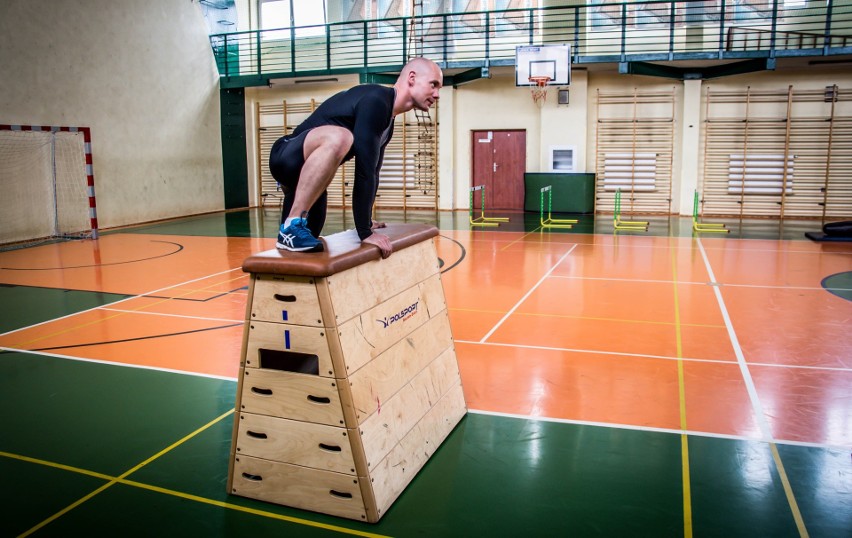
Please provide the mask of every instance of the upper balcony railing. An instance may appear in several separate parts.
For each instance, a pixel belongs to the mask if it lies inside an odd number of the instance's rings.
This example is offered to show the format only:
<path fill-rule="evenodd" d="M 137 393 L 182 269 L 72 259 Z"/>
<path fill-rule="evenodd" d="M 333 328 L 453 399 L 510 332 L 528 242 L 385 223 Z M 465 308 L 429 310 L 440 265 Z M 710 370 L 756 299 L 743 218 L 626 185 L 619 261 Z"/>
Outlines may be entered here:
<path fill-rule="evenodd" d="M 783 0 L 677 0 L 665 2 L 629 2 L 498 11 L 458 13 L 336 23 L 315 27 L 299 27 L 210 35 L 220 75 L 231 82 L 227 85 L 248 86 L 265 83 L 269 78 L 374 71 L 403 66 L 410 52 L 431 58 L 445 68 L 513 65 L 516 46 L 564 43 L 571 44 L 573 64 L 642 61 L 711 60 L 852 54 L 852 0 L 797 1 Z"/>

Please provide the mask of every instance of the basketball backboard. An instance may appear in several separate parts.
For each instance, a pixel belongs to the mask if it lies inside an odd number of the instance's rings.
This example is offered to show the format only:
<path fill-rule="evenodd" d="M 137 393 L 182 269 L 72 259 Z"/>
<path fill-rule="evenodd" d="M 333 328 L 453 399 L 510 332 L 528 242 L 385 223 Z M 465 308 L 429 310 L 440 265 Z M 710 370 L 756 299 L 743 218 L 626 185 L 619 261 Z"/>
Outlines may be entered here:
<path fill-rule="evenodd" d="M 546 76 L 551 78 L 547 84 L 552 85 L 565 86 L 570 85 L 570 75 L 571 53 L 569 44 L 558 44 L 554 45 L 516 46 L 516 86 L 530 86 L 530 77 Z"/>

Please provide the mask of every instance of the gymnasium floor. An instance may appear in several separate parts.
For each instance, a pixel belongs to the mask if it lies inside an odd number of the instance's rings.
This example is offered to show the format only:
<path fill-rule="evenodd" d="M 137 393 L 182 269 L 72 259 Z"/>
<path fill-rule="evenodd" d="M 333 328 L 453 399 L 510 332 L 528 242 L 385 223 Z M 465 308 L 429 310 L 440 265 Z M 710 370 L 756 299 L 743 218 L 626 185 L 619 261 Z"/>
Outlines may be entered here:
<path fill-rule="evenodd" d="M 540 231 L 537 215 L 515 214 L 500 228 L 470 230 L 466 213 L 380 212 L 379 219 L 436 222 L 442 233 L 436 241 L 469 413 L 379 523 L 370 525 L 227 495 L 226 480 L 248 277 L 239 267 L 248 254 L 273 248 L 278 211 L 269 209 L 210 215 L 103 233 L 99 240 L 58 243 L 0 253 L 0 401 L 3 427 L 0 436 L 0 536 L 584 536 L 802 536 L 849 537 L 852 527 L 852 243 L 812 243 L 801 232 L 820 228 L 817 223 L 731 222 L 731 236 L 691 236 L 689 219 L 654 219 L 649 233 L 613 233 L 610 221 L 586 217 L 575 230 Z M 331 214 L 327 234 L 352 226 L 349 214 Z"/>

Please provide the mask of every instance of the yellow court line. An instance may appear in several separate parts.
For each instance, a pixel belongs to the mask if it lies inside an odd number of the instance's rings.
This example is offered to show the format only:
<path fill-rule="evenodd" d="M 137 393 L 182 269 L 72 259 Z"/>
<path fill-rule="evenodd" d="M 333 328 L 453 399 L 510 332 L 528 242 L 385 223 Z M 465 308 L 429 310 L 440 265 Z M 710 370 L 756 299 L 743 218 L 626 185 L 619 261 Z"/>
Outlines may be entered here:
<path fill-rule="evenodd" d="M 158 301 L 138 307 L 134 309 L 129 309 L 104 318 L 81 324 L 64 330 L 51 333 L 23 342 L 12 344 L 6 347 L 20 348 L 60 335 L 75 331 L 90 326 L 101 323 L 136 312 L 140 312 L 145 309 L 202 291 L 206 290 L 213 286 L 221 284 L 221 282 L 217 282 L 208 287 L 189 291 L 175 296 L 164 298 Z M 106 308 L 117 303 L 113 303 L 79 313 L 82 314 L 95 310 L 103 310 L 116 311 Z M 126 301 L 148 297 L 149 294 L 144 294 L 126 299 Z M 226 282 L 237 280 L 243 277 L 242 276 L 225 281 Z M 176 285 L 171 287 L 180 289 L 180 285 Z"/>
<path fill-rule="evenodd" d="M 676 249 L 671 249 L 671 255 L 673 276 L 674 306 L 677 363 L 678 369 L 678 383 L 680 426 L 682 431 L 687 431 L 684 369 L 683 362 L 681 325 L 679 311 L 679 298 L 677 280 L 677 270 Z M 689 538 L 693 537 L 693 526 L 691 506 L 691 487 L 689 462 L 688 437 L 686 433 L 681 433 L 681 448 L 682 470 L 684 538 Z"/>
<path fill-rule="evenodd" d="M 790 509 L 800 535 L 804 538 L 809 536 L 789 480 L 777 449 L 776 443 L 769 426 L 753 380 L 741 346 L 737 337 L 719 287 L 713 288 L 720 310 L 725 320 L 731 343 L 737 356 L 737 361 L 740 366 L 742 374 L 752 405 L 754 413 L 757 418 L 763 438 L 767 440 L 775 462 Z M 696 241 L 712 284 L 718 283 L 707 256 L 700 236 Z"/>
<path fill-rule="evenodd" d="M 106 480 L 112 480 L 116 478 L 106 474 L 57 463 L 16 454 L 0 451 L 0 457 L 3 457 L 54 468 L 75 473 L 89 476 Z"/>
<path fill-rule="evenodd" d="M 526 233 L 519 238 L 507 244 L 499 250 L 503 251 L 510 247 L 511 246 L 521 241 L 522 241 L 534 233 L 538 231 L 541 228 L 537 228 L 527 233 Z"/>
<path fill-rule="evenodd" d="M 159 487 L 128 480 L 119 480 L 120 483 L 148 490 L 226 509 L 238 511 L 306 526 L 316 527 L 341 533 L 372 538 L 389 538 L 384 535 L 366 532 L 313 521 L 304 519 L 251 508 L 175 491 Z"/>
<path fill-rule="evenodd" d="M 805 526 L 804 521 L 793 493 L 792 488 L 787 475 L 775 442 L 771 442 L 769 445 L 781 479 L 783 488 L 793 515 L 799 533 L 802 538 L 807 538 L 809 534 Z"/>
<path fill-rule="evenodd" d="M 234 413 L 234 409 L 231 409 L 169 446 L 123 473 L 119 476 L 111 479 L 108 483 L 104 485 L 68 506 L 44 520 L 19 536 L 18 538 L 23 538 L 33 533 L 107 489 L 156 459 L 180 445 Z"/>
<path fill-rule="evenodd" d="M 129 486 L 147 490 L 201 503 L 269 518 L 281 520 L 307 526 L 311 526 L 342 533 L 371 538 L 388 538 L 383 535 L 355 530 L 279 514 L 206 498 L 135 481 L 120 478 L 88 470 L 20 455 L 0 451 L 0 456 L 81 474 Z M 82 504 L 82 500 L 74 504 L 77 505 Z M 89 498 L 94 495 L 90 493 Z"/>

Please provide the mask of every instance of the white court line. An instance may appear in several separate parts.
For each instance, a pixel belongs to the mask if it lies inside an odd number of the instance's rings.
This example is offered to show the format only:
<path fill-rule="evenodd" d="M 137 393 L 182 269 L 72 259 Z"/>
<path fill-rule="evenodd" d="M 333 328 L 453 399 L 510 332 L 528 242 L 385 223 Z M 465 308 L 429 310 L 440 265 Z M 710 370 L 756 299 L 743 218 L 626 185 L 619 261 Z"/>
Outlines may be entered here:
<path fill-rule="evenodd" d="M 104 305 L 95 307 L 45 321 L 3 333 L 0 333 L 0 336 L 4 336 L 57 321 L 75 316 L 81 314 L 109 307 L 150 295 L 165 291 L 174 288 L 235 271 L 242 271 L 242 267 L 223 271 L 184 282 L 168 286 L 139 295 L 132 296 Z M 100 293 L 112 293 L 102 291 Z"/>
<path fill-rule="evenodd" d="M 702 363 L 711 363 L 727 365 L 736 365 L 736 361 L 715 359 L 706 359 L 683 357 L 678 357 L 644 354 L 610 351 L 568 348 L 522 344 L 514 344 L 495 342 L 469 341 L 457 339 L 453 342 L 461 344 L 503 347 L 549 351 L 621 356 L 625 357 L 670 360 L 675 361 L 679 360 Z M 814 370 L 819 370 L 843 372 L 852 372 L 852 368 L 803 365 L 796 365 L 750 362 L 752 366 Z"/>
<path fill-rule="evenodd" d="M 504 316 L 479 342 L 484 343 L 511 315 L 550 275 L 572 251 L 576 248 L 577 244 L 574 244 L 542 277 Z"/>
<path fill-rule="evenodd" d="M 755 417 L 765 441 L 773 442 L 771 431 L 744 356 L 720 290 L 719 286 L 712 287 L 730 339 L 752 406 Z M 717 284 L 715 276 L 699 237 L 697 243 L 712 283 Z"/>
<path fill-rule="evenodd" d="M 685 434 L 697 437 L 714 438 L 752 442 L 766 442 L 766 440 L 744 436 L 687 430 L 662 428 L 624 424 L 577 420 L 496 412 L 472 409 L 468 409 L 469 413 L 480 415 L 494 416 L 502 418 L 507 418 L 584 426 L 600 427 L 614 429 L 673 434 L 678 435 Z M 848 446 L 844 446 L 788 440 L 775 440 L 774 443 L 788 445 L 826 449 L 839 450 L 844 452 L 848 451 Z"/>
<path fill-rule="evenodd" d="M 775 465 L 781 479 L 781 483 L 800 536 L 804 538 L 809 536 L 808 532 L 780 454 L 777 449 L 778 442 L 774 439 L 740 345 L 720 290 L 720 286 L 714 285 L 713 290 L 726 325 L 731 342 L 733 346 L 745 385 L 755 414 L 755 418 L 760 428 L 762 437 L 768 444 L 772 454 Z M 716 279 L 700 238 L 696 240 L 707 270 L 713 284 L 717 284 Z"/>
<path fill-rule="evenodd" d="M 749 284 L 717 284 L 718 286 L 725 287 L 763 288 L 785 290 L 809 290 L 818 291 L 822 290 L 833 291 L 852 291 L 850 288 L 831 288 L 800 286 L 763 285 Z"/>
<path fill-rule="evenodd" d="M 579 280 L 608 281 L 630 282 L 643 283 L 650 283 L 671 284 L 675 282 L 674 280 L 664 280 L 642 279 L 615 278 L 599 277 L 571 276 L 569 275 L 556 275 L 552 278 L 576 279 Z M 708 285 L 708 282 L 677 281 L 678 284 L 699 285 Z"/>
<path fill-rule="evenodd" d="M 852 288 L 826 288 L 819 286 L 796 286 L 774 285 L 742 284 L 730 284 L 712 283 L 715 285 L 723 287 L 762 288 L 770 289 L 793 290 L 811 290 L 818 291 L 822 290 L 833 291 L 852 291 Z M 576 279 L 580 280 L 609 281 L 672 284 L 674 280 L 631 279 L 623 278 L 591 277 L 562 275 L 556 275 L 552 278 Z M 710 285 L 711 283 L 707 282 L 677 281 L 678 284 L 697 285 Z"/>
<path fill-rule="evenodd" d="M 40 351 L 31 351 L 23 349 L 8 348 L 0 346 L 0 350 L 8 352 L 22 353 L 45 356 L 55 358 L 90 363 L 146 370 L 150 370 L 196 377 L 201 377 L 236 382 L 237 378 L 192 372 L 130 363 L 114 362 L 104 360 L 84 358 Z"/>
<path fill-rule="evenodd" d="M 624 424 L 577 420 L 538 416 L 504 413 L 484 410 L 468 409 L 468 413 L 506 418 L 576 425 L 582 425 L 615 429 L 667 433 L 679 435 L 685 433 L 692 436 L 743 441 L 764 442 L 760 439 L 742 436 L 687 430 L 659 428 Z M 195 377 L 199 377 L 237 383 L 238 378 L 221 376 L 127 363 L 118 363 L 102 360 L 90 359 L 45 352 L 37 352 L 0 347 L 0 350 L 12 352 L 25 353 L 75 361 L 121 367 L 162 372 Z M 847 451 L 849 447 L 828 444 L 797 441 L 775 440 L 775 444 L 781 444 L 797 446 Z"/>

